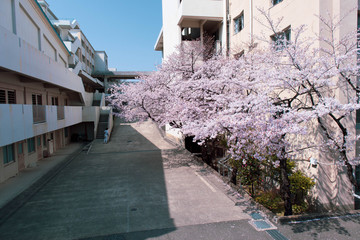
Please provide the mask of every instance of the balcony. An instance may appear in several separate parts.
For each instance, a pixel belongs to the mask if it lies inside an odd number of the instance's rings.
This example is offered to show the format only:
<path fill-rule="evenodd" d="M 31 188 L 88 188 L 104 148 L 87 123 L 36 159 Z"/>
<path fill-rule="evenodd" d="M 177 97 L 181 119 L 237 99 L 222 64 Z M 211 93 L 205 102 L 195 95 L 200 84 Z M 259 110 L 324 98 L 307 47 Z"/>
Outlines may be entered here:
<path fill-rule="evenodd" d="M 79 95 L 79 99 L 83 101 L 85 92 L 83 84 L 80 77 L 64 67 L 64 64 L 53 60 L 42 52 L 24 40 L 1 26 L 0 27 L 0 66 L 6 69 L 29 77 L 36 81 L 46 83 L 61 88 L 69 90 Z"/>
<path fill-rule="evenodd" d="M 38 105 L 34 105 L 32 106 L 33 114 L 33 122 L 34 124 L 46 122 L 46 106 Z"/>
<path fill-rule="evenodd" d="M 72 106 L 40 106 L 16 104 L 0 104 L 0 147 L 6 145 L 29 138 L 77 124 L 82 122 L 82 107 Z"/>
<path fill-rule="evenodd" d="M 65 119 L 65 107 L 63 106 L 57 106 L 57 118 L 58 120 L 62 120 Z"/>
<path fill-rule="evenodd" d="M 194 22 L 198 22 L 202 20 L 223 21 L 223 0 L 196 0 L 198 1 L 190 0 L 182 0 L 182 1 L 179 7 L 178 14 L 178 25 L 184 27 L 192 27 L 194 24 Z"/>

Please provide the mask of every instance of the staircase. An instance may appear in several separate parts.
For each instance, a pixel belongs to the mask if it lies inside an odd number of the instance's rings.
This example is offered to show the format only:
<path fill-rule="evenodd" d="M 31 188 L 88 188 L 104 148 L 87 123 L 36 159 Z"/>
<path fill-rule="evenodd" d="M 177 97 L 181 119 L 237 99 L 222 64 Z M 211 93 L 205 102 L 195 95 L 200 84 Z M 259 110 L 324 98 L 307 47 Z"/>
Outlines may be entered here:
<path fill-rule="evenodd" d="M 101 102 L 101 100 L 93 100 L 92 106 L 100 106 Z"/>
<path fill-rule="evenodd" d="M 100 115 L 97 131 L 96 139 L 103 139 L 104 137 L 104 132 L 108 126 L 108 122 L 109 114 L 100 114 Z"/>

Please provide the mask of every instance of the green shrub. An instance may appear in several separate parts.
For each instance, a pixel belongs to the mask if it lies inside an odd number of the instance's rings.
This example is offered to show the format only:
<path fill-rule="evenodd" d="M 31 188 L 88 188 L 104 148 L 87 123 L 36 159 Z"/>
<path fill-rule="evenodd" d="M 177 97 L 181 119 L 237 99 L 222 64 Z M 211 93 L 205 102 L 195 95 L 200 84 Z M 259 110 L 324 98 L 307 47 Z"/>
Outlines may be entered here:
<path fill-rule="evenodd" d="M 303 205 L 307 196 L 309 191 L 315 184 L 314 180 L 306 176 L 299 170 L 297 170 L 297 171 L 290 175 L 289 177 L 291 188 L 291 192 L 293 195 L 293 204 L 299 205 Z"/>
<path fill-rule="evenodd" d="M 283 202 L 280 195 L 274 192 L 264 192 L 257 197 L 256 196 L 255 201 L 259 203 L 270 210 L 276 213 L 283 211 L 283 206 L 282 202 Z"/>
<path fill-rule="evenodd" d="M 309 206 L 308 205 L 306 202 L 302 202 L 304 203 L 299 204 L 301 205 L 295 204 L 292 205 L 293 214 L 301 214 L 306 212 L 307 211 Z"/>

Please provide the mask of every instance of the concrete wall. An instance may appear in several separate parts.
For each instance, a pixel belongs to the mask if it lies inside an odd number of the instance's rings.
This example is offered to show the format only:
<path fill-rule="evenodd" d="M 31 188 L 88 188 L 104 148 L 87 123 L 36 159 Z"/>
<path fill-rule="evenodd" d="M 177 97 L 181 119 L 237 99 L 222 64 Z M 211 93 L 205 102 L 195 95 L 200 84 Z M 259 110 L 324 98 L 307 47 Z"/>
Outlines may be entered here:
<path fill-rule="evenodd" d="M 53 43 L 53 47 L 55 48 L 56 54 L 62 56 L 63 59 L 66 59 L 69 54 L 56 34 L 50 24 L 46 19 L 41 10 L 35 1 L 31 0 L 12 0 L 14 9 L 7 12 L 15 16 L 12 19 L 12 25 L 15 26 L 16 32 L 12 32 L 16 34 L 21 38 L 26 41 L 39 50 L 43 51 L 44 49 L 45 38 L 49 40 L 49 42 Z M 8 10 L 9 5 L 8 2 L 11 2 L 11 0 L 3 0 L 1 4 L 3 3 Z M 4 25 L 9 25 L 9 22 L 4 22 Z M 0 4 L 0 9 L 2 7 Z M 9 20 L 9 17 L 6 19 Z"/>
<path fill-rule="evenodd" d="M 92 105 L 94 98 L 94 93 L 91 93 L 85 92 L 84 97 L 85 95 L 85 102 L 84 100 L 85 104 L 83 105 L 88 106 L 92 106 Z"/>
<path fill-rule="evenodd" d="M 174 1 L 163 0 L 162 2 L 163 26 L 163 53 L 164 59 L 165 59 L 175 51 L 177 46 L 181 43 L 181 28 L 177 25 L 178 23 L 178 19 L 177 15 L 178 9 L 180 5 L 179 1 Z"/>
<path fill-rule="evenodd" d="M 223 14 L 222 9 L 223 11 L 223 0 L 182 0 L 178 9 L 178 13 L 177 19 L 178 17 L 178 23 L 182 18 L 186 17 L 190 17 L 194 19 L 215 19 L 222 18 Z"/>
<path fill-rule="evenodd" d="M 182 40 L 181 32 L 182 28 L 200 28 L 201 36 L 201 40 L 203 34 L 205 31 L 204 27 L 207 23 L 207 21 L 212 21 L 213 26 L 215 21 L 219 23 L 215 24 L 219 29 L 219 39 L 224 45 L 224 34 L 225 22 L 223 21 L 224 15 L 224 9 L 225 1 L 221 0 L 185 0 L 181 1 L 171 0 L 173 1 L 162 0 L 163 8 L 163 25 L 162 29 L 163 55 L 164 59 L 176 51 L 178 46 L 181 44 Z"/>
<path fill-rule="evenodd" d="M 35 145 L 35 151 L 29 152 L 28 145 L 30 138 L 25 140 L 13 143 L 14 154 L 15 160 L 9 163 L 4 163 L 3 155 L 4 147 L 0 147 L 0 183 L 5 181 L 10 178 L 15 176 L 22 170 L 26 168 L 31 168 L 37 166 L 37 162 L 45 157 L 49 156 L 50 141 L 51 142 L 52 148 L 55 151 L 65 146 L 70 140 L 70 136 L 65 137 L 65 129 L 58 129 L 60 130 L 50 132 L 46 134 L 39 135 L 34 137 Z M 22 151 L 18 151 L 21 147 Z M 46 155 L 43 154 L 46 153 Z"/>
<path fill-rule="evenodd" d="M 81 80 L 78 76 L 67 69 L 64 65 L 63 59 L 67 66 L 68 53 L 66 48 L 44 16 L 35 1 L 31 0 L 14 0 L 15 21 L 10 22 L 4 22 L 0 21 L 0 51 L 1 55 L 0 62 L 0 66 L 9 70 L 13 71 L 77 92 L 83 99 L 84 88 Z M 9 0 L 0 1 L 0 9 L 5 9 L 11 13 L 13 9 L 9 9 Z M 10 24 L 16 31 L 9 29 Z M 4 17 L 9 21 L 10 17 Z"/>
<path fill-rule="evenodd" d="M 93 131 L 96 136 L 96 134 L 99 121 L 100 113 L 100 107 L 90 106 L 92 107 L 83 107 L 83 122 L 93 122 L 94 124 L 93 128 L 94 127 Z"/>
<path fill-rule="evenodd" d="M 57 106 L 43 106 L 46 110 L 46 122 L 34 124 L 33 120 L 33 116 L 32 105 L 14 104 L 0 104 L 0 133 L 1 131 L 0 140 L 0 147 L 49 132 L 64 128 L 82 122 L 82 107 L 71 107 L 69 106 L 65 107 L 65 119 L 61 120 L 57 120 Z"/>
<path fill-rule="evenodd" d="M 108 59 L 107 55 L 105 51 L 96 51 L 95 54 L 95 72 L 104 72 L 108 71 Z"/>
<path fill-rule="evenodd" d="M 0 2 L 0 22 L 1 26 L 2 26 L 10 32 L 13 32 L 13 13 L 12 15 L 13 5 L 12 0 L 3 0 L 1 1 Z"/>

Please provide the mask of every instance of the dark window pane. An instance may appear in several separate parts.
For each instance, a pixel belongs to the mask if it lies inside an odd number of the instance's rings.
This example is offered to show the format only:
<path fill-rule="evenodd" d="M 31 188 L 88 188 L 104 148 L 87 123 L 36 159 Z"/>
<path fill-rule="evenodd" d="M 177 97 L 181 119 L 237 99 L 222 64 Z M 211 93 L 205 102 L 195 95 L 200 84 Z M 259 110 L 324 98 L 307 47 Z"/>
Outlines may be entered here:
<path fill-rule="evenodd" d="M 16 96 L 15 91 L 8 91 L 8 104 L 16 104 Z"/>
<path fill-rule="evenodd" d="M 0 89 L 0 104 L 6 104 L 6 94 L 5 90 Z"/>

